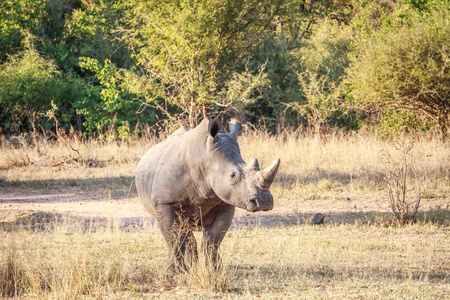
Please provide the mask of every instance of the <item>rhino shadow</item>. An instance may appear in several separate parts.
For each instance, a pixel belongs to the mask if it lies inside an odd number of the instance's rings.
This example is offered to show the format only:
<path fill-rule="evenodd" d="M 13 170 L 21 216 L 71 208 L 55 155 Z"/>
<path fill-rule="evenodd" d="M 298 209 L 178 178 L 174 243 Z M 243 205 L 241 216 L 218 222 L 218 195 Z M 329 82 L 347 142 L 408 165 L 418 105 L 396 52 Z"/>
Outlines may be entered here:
<path fill-rule="evenodd" d="M 0 222 L 0 230 L 10 231 L 21 229 L 36 231 L 53 230 L 58 227 L 73 232 L 77 231 L 86 232 L 93 232 L 106 229 L 120 230 L 124 232 L 142 231 L 155 232 L 160 232 L 154 218 L 150 216 L 146 217 L 111 218 L 105 217 L 87 217 L 70 215 L 69 213 L 58 213 L 38 211 L 37 212 L 25 213 L 16 220 L 7 222 Z M 230 227 L 231 230 L 251 230 L 257 228 L 282 228 L 308 225 L 315 226 L 329 226 L 362 224 L 385 227 L 396 226 L 393 215 L 389 212 L 369 211 L 367 212 L 349 212 L 329 213 L 325 214 L 325 220 L 323 225 L 312 225 L 313 213 L 301 213 L 280 215 L 266 214 L 242 216 L 235 216 Z M 450 209 L 436 208 L 418 212 L 417 221 L 445 226 L 450 226 Z"/>
<path fill-rule="evenodd" d="M 9 231 L 26 230 L 38 232 L 47 231 L 52 231 L 56 229 L 63 229 L 69 233 L 74 232 L 83 232 L 81 233 L 96 232 L 102 230 L 119 230 L 125 232 L 139 231 L 154 232 L 158 231 L 155 220 L 151 217 L 120 218 L 94 217 L 75 216 L 67 213 L 60 213 L 37 211 L 38 212 L 24 213 L 16 219 L 12 221 L 0 222 L 0 230 Z"/>

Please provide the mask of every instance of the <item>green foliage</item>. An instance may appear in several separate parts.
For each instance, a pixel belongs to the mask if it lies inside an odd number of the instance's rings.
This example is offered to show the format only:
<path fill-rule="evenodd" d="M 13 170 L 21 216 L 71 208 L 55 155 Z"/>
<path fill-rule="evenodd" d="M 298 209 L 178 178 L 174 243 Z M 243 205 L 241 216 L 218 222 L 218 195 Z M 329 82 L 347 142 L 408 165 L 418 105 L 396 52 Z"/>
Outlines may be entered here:
<path fill-rule="evenodd" d="M 79 81 L 68 78 L 63 78 L 61 73 L 56 67 L 52 60 L 45 60 L 35 49 L 31 48 L 10 57 L 9 61 L 4 63 L 0 72 L 0 105 L 10 113 L 8 120 L 3 125 L 6 131 L 13 131 L 19 126 L 24 125 L 29 121 L 34 126 L 50 107 L 52 102 L 63 108 L 68 108 L 67 103 L 73 103 L 80 94 L 79 87 Z"/>
<path fill-rule="evenodd" d="M 21 46 L 21 42 L 24 37 L 24 34 L 28 31 L 38 27 L 43 18 L 43 9 L 42 11 L 43 4 L 41 0 L 4 0 L 0 2 L 0 62 L 4 62 L 8 55 L 14 54 L 21 50 L 23 50 Z"/>
<path fill-rule="evenodd" d="M 353 14 L 354 14 L 349 24 L 351 28 L 361 35 L 369 35 L 380 27 L 385 19 L 391 15 L 399 5 L 398 1 L 392 0 L 380 1 L 356 0 L 352 2 L 355 9 L 354 8 Z"/>
<path fill-rule="evenodd" d="M 293 107 L 299 112 L 299 114 L 305 117 L 309 124 L 315 128 L 316 133 L 320 133 L 322 127 L 327 124 L 327 120 L 337 108 L 338 94 L 335 93 L 336 87 L 333 82 L 328 82 L 326 77 L 316 76 L 318 75 L 308 70 L 299 74 L 299 81 L 302 87 L 302 93 L 305 98 L 305 100 Z"/>
<path fill-rule="evenodd" d="M 341 25 L 337 22 L 332 20 L 324 19 L 315 26 L 309 39 L 303 42 L 303 47 L 299 48 L 298 53 L 299 65 L 305 70 L 314 71 L 318 76 L 327 77 L 328 82 L 340 83 L 349 64 L 348 53 L 351 49 L 351 40 L 352 36 L 349 28 Z"/>
<path fill-rule="evenodd" d="M 65 19 L 69 13 L 76 5 L 76 1 L 67 0 L 63 1 L 57 0 L 2 0 L 0 4 L 0 62 L 6 61 L 7 55 L 12 55 L 24 49 L 21 43 L 28 33 L 32 34 L 43 39 L 44 44 L 49 41 L 60 38 L 63 32 Z"/>
<path fill-rule="evenodd" d="M 314 127 L 317 133 L 320 133 L 321 128 L 328 126 L 334 122 L 340 122 L 335 119 L 341 119 L 345 118 L 345 109 L 339 107 L 339 103 L 342 102 L 341 87 L 342 80 L 349 63 L 348 54 L 351 48 L 351 34 L 348 28 L 344 28 L 335 21 L 329 20 L 324 20 L 313 29 L 311 36 L 308 40 L 304 41 L 302 46 L 294 53 L 299 63 L 298 79 L 300 84 L 300 93 L 303 98 L 292 106 L 298 113 L 306 119 L 308 124 Z M 335 114 L 339 109 L 343 114 Z"/>
<path fill-rule="evenodd" d="M 320 130 L 335 126 L 357 129 L 366 115 L 384 130 L 412 125 L 396 115 L 382 112 L 398 108 L 404 113 L 418 118 L 422 124 L 438 124 L 445 136 L 449 128 L 448 71 L 449 44 L 448 1 L 435 0 L 377 1 L 372 0 L 326 1 L 260 0 L 230 1 L 104 0 L 2 0 L 0 4 L 0 61 L 2 65 L 0 93 L 0 128 L 2 133 L 13 134 L 27 131 L 35 125 L 44 130 L 68 129 L 72 126 L 89 134 L 102 134 L 125 138 L 138 133 L 143 123 L 169 122 L 194 126 L 202 116 L 236 116 L 257 126 L 261 124 L 272 131 L 299 126 L 313 127 Z"/>
<path fill-rule="evenodd" d="M 26 107 L 31 110 L 38 109 L 42 106 L 47 106 L 52 97 L 59 97 L 52 92 L 55 88 L 56 83 L 55 79 L 60 75 L 53 63 L 42 58 L 37 51 L 32 49 L 10 57 L 9 61 L 3 65 L 1 73 L 1 85 L 2 93 L 1 102 L 12 105 L 18 105 Z"/>
<path fill-rule="evenodd" d="M 126 48 L 118 42 L 119 37 L 117 32 L 121 25 L 121 20 L 125 7 L 125 2 L 119 1 L 94 1 L 89 3 L 85 7 L 73 10 L 70 18 L 65 22 L 63 35 L 65 43 L 70 44 L 73 48 L 73 52 L 76 57 L 91 57 L 103 62 L 108 59 L 114 63 L 121 67 L 128 67 L 131 65 L 130 56 Z"/>
<path fill-rule="evenodd" d="M 241 108 L 237 108 L 242 119 L 257 125 L 262 121 L 264 126 L 273 130 L 280 126 L 288 125 L 290 121 L 289 114 L 286 110 L 284 103 L 299 101 L 300 97 L 298 90 L 299 88 L 296 71 L 296 63 L 291 53 L 291 47 L 289 41 L 279 33 L 278 35 L 268 37 L 252 51 L 246 66 L 246 71 L 250 70 L 255 73 L 259 72 L 257 69 L 264 65 L 263 74 L 265 81 L 251 94 L 253 101 L 249 101 L 243 104 Z M 295 125 L 294 123 L 289 125 Z"/>
<path fill-rule="evenodd" d="M 77 112 L 84 115 L 86 120 L 83 125 L 89 133 L 102 132 L 108 131 L 109 138 L 116 135 L 120 138 L 124 138 L 129 137 L 132 133 L 137 134 L 139 122 L 154 121 L 155 115 L 153 110 L 147 110 L 147 114 L 136 114 L 141 105 L 141 101 L 133 101 L 138 96 L 131 94 L 128 90 L 127 73 L 124 69 L 119 69 L 107 59 L 103 65 L 97 60 L 92 58 L 80 57 L 80 67 L 93 73 L 94 77 L 91 84 L 87 85 L 85 95 L 81 100 L 77 102 Z M 135 132 L 131 132 L 130 123 L 135 127 Z"/>
<path fill-rule="evenodd" d="M 254 0 L 240 1 L 229 1 L 224 5 L 223 1 L 212 0 L 195 2 L 187 1 L 135 1 L 128 17 L 129 28 L 126 35 L 126 40 L 135 53 L 134 57 L 139 65 L 145 69 L 147 83 L 146 88 L 147 98 L 152 99 L 156 95 L 163 97 L 183 110 L 188 118 L 190 125 L 195 125 L 200 114 L 209 115 L 213 102 L 225 105 L 241 99 L 226 99 L 222 97 L 234 82 L 236 67 L 249 50 L 259 43 L 268 32 L 264 30 L 280 12 L 281 1 L 258 1 Z"/>
<path fill-rule="evenodd" d="M 413 112 L 409 110 L 395 109 L 390 110 L 385 110 L 381 118 L 381 137 L 387 139 L 391 140 L 397 138 L 402 135 L 414 135 L 418 131 L 425 131 L 430 129 L 430 124 L 423 124 L 417 115 Z"/>
<path fill-rule="evenodd" d="M 444 138 L 448 133 L 448 127 L 450 123 L 450 93 L 448 88 L 450 80 L 449 64 L 450 48 L 449 8 L 448 4 L 442 4 L 439 9 L 433 9 L 430 13 L 420 14 L 413 10 L 405 8 L 401 11 L 401 17 L 393 15 L 385 25 L 371 36 L 359 41 L 357 53 L 349 78 L 351 84 L 353 97 L 359 100 L 359 104 L 367 110 L 376 111 L 395 108 L 400 108 L 413 111 L 421 117 L 439 124 Z"/>
<path fill-rule="evenodd" d="M 33 119 L 43 130 L 56 129 L 53 121 L 57 120 L 66 129 L 72 124 L 81 129 L 80 120 L 90 120 L 96 113 L 94 108 L 91 112 L 87 103 L 94 107 L 102 106 L 101 87 L 92 85 L 92 74 L 83 73 L 78 63 L 79 55 L 88 55 L 103 61 L 109 58 L 123 66 L 131 65 L 126 47 L 120 47 L 119 43 L 112 34 L 124 5 L 119 1 L 95 1 L 82 4 L 72 0 L 20 1 L 6 1 L 1 3 L 3 9 L 0 15 L 1 26 L 0 39 L 5 42 L 0 45 L 0 55 L 12 55 L 2 73 L 2 99 L 0 103 L 1 127 L 5 132 L 14 133 L 28 130 L 27 123 Z M 55 104 L 52 120 L 44 117 L 46 110 L 51 107 L 51 102 Z M 126 119 L 130 111 L 125 109 L 124 116 L 119 115 L 119 119 Z M 98 121 L 89 123 L 88 132 L 93 133 L 91 123 L 102 123 Z M 77 116 L 77 112 L 86 111 L 86 116 Z M 105 97 L 112 99 L 118 95 L 108 95 L 106 90 Z M 114 110 L 107 106 L 106 111 Z M 137 121 L 130 117 L 130 122 Z"/>

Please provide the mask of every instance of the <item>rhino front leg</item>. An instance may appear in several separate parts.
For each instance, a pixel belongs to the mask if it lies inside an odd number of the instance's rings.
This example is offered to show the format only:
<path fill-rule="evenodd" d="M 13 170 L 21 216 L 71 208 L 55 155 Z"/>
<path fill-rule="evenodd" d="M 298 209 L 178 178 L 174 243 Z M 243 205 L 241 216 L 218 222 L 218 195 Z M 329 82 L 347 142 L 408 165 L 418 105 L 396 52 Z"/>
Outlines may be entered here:
<path fill-rule="evenodd" d="M 167 245 L 169 257 L 167 268 L 167 274 L 171 276 L 182 270 L 187 271 L 188 267 L 192 265 L 193 261 L 196 260 L 197 254 L 197 250 L 196 241 L 192 231 L 186 219 L 182 216 L 182 211 L 179 207 L 175 207 L 168 205 L 163 205 L 157 208 L 157 219 L 158 225 Z"/>
<path fill-rule="evenodd" d="M 218 254 L 218 249 L 222 241 L 232 222 L 233 217 L 235 212 L 235 207 L 229 204 L 223 203 L 212 210 L 205 218 L 206 220 L 210 220 L 210 222 L 206 222 L 205 230 L 203 235 L 204 239 L 203 244 L 204 250 L 207 255 L 206 257 L 210 257 L 213 263 L 216 267 L 220 266 L 220 258 Z"/>

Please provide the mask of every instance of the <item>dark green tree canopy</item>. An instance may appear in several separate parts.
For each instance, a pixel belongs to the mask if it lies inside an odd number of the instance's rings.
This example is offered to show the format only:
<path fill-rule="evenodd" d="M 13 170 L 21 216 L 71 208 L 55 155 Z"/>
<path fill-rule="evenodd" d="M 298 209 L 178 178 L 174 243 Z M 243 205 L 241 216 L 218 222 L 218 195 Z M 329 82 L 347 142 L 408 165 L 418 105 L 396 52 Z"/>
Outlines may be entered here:
<path fill-rule="evenodd" d="M 67 131 L 72 127 L 88 135 L 104 135 L 123 138 L 139 134 L 146 125 L 160 127 L 168 122 L 193 126 L 203 117 L 238 117 L 257 126 L 264 126 L 274 132 L 290 127 L 315 128 L 318 133 L 335 126 L 356 129 L 363 124 L 372 124 L 379 128 L 404 128 L 419 125 L 439 127 L 444 136 L 449 132 L 449 3 L 441 0 L 406 1 L 342 0 L 325 1 L 305 0 L 300 1 L 284 0 L 205 1 L 131 0 L 5 0 L 0 2 L 0 123 L 1 133 L 14 134 L 29 131 L 31 127 L 55 131 L 57 127 Z"/>

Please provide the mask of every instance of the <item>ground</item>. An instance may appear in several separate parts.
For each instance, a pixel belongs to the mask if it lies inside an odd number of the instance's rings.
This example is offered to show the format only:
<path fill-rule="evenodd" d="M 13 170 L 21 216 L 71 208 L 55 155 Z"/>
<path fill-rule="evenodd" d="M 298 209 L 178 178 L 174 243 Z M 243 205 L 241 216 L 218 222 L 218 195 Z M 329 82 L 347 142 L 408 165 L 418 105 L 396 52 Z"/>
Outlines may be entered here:
<path fill-rule="evenodd" d="M 144 222 L 154 222 L 153 218 L 147 213 L 135 195 L 131 197 L 111 197 L 111 193 L 105 193 L 101 191 L 92 193 L 74 192 L 66 193 L 59 191 L 55 191 L 48 193 L 30 192 L 25 194 L 13 193 L 0 193 L 0 223 L 14 222 L 18 219 L 34 213 L 43 212 L 98 220 L 117 219 L 123 224 L 130 224 Z M 288 222 L 309 222 L 315 213 L 323 213 L 328 221 L 332 220 L 336 221 L 350 217 L 360 218 L 369 213 L 389 214 L 389 209 L 386 205 L 374 200 L 361 198 L 353 199 L 341 195 L 330 199 L 320 199 L 303 200 L 298 204 L 288 203 L 293 199 L 281 198 L 276 198 L 273 211 L 266 212 L 250 213 L 241 209 L 236 210 L 234 223 L 254 223 L 266 227 L 276 224 Z M 441 203 L 442 199 L 427 199 L 424 203 L 424 207 L 435 207 L 437 203 Z M 281 205 L 276 205 L 278 200 Z"/>
<path fill-rule="evenodd" d="M 6 287 L 18 289 L 19 293 L 40 294 L 42 298 L 81 298 L 87 294 L 93 298 L 127 299 L 132 298 L 184 299 L 188 298 L 267 299 L 347 299 L 351 297 L 359 299 L 444 299 L 448 293 L 450 196 L 449 149 L 447 144 L 426 141 L 417 146 L 417 170 L 424 175 L 419 222 L 406 226 L 395 226 L 388 204 L 385 164 L 380 162 L 379 155 L 384 146 L 378 140 L 350 137 L 338 138 L 322 144 L 307 138 L 292 138 L 284 140 L 262 136 L 241 139 L 242 152 L 248 154 L 247 161 L 254 157 L 261 158 L 261 165 L 266 166 L 276 157 L 282 158 L 282 165 L 271 190 L 275 200 L 273 211 L 252 213 L 237 208 L 232 227 L 221 246 L 221 254 L 228 269 L 226 273 L 203 272 L 201 268 L 195 270 L 194 277 L 183 277 L 179 286 L 166 287 L 163 271 L 167 253 L 164 241 L 154 222 L 139 202 L 134 185 L 134 174 L 140 158 L 150 146 L 144 143 L 131 146 L 126 143 L 86 143 L 83 157 L 89 158 L 89 164 L 74 159 L 67 147 L 48 147 L 45 157 L 26 149 L 0 149 L 0 224 L 3 256 L 13 260 L 24 272 L 8 273 L 9 265 L 1 258 L 0 278 L 13 274 L 14 280 Z M 325 215 L 324 226 L 306 226 L 317 212 Z M 222 274 L 227 289 L 221 292 L 212 285 L 211 280 Z M 20 225 L 29 230 L 9 230 Z M 118 226 L 123 230 L 109 230 L 109 226 Z M 47 282 L 55 282 L 50 288 Z"/>

